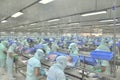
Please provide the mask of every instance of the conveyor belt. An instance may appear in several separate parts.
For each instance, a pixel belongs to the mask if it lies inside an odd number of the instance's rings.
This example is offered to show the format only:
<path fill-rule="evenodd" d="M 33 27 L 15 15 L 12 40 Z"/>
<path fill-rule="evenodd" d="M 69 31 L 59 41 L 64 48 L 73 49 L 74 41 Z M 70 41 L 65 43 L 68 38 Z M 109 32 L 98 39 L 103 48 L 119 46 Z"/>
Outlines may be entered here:
<path fill-rule="evenodd" d="M 66 74 L 70 76 L 74 77 L 80 80 L 81 78 L 82 80 L 82 76 L 79 72 L 78 73 L 79 69 L 75 69 L 71 68 L 73 69 L 65 69 L 65 74 Z M 51 63 L 46 60 L 41 60 L 41 64 L 47 67 L 48 68 L 53 64 Z M 24 57 L 29 59 L 30 57 L 31 56 L 25 55 L 23 55 Z M 86 76 L 87 78 L 87 75 Z"/>
<path fill-rule="evenodd" d="M 19 73 L 21 73 L 25 78 L 26 74 L 26 68 L 27 64 L 22 62 L 23 61 L 19 61 L 19 63 L 17 64 L 19 64 L 19 68 L 18 69 Z M 72 80 L 81 80 L 79 79 L 69 75 L 66 75 L 66 77 Z M 48 69 L 49 69 L 49 67 L 44 65 L 42 65 L 43 68 Z M 21 64 L 26 66 L 23 67 L 22 65 L 22 67 L 20 66 Z"/>
<path fill-rule="evenodd" d="M 80 75 L 78 71 L 80 70 L 76 69 L 72 69 L 74 68 L 70 69 L 65 69 L 65 74 L 75 77 L 79 79 L 81 79 L 82 78 L 81 73 Z M 44 60 L 43 62 L 41 59 L 41 63 L 46 66 L 50 67 L 52 64 L 50 64 L 50 62 Z"/>

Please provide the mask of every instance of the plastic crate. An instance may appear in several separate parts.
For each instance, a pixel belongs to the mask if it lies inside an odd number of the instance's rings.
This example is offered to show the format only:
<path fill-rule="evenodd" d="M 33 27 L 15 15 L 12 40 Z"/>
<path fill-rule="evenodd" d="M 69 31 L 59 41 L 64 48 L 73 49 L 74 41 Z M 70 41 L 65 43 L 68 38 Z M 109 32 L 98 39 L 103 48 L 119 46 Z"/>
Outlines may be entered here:
<path fill-rule="evenodd" d="M 100 45 L 101 42 L 93 42 L 95 46 L 96 44 L 96 46 Z"/>
<path fill-rule="evenodd" d="M 84 45 L 84 42 L 76 42 L 77 45 Z"/>
<path fill-rule="evenodd" d="M 58 54 L 60 53 L 56 52 L 49 52 L 46 56 L 46 58 L 48 61 L 50 56 L 52 55 L 56 55 L 56 57 L 53 57 L 55 58 L 50 60 L 51 61 L 53 62 L 57 60 L 56 59 L 59 55 Z"/>
<path fill-rule="evenodd" d="M 69 54 L 58 52 L 56 53 L 60 56 L 67 56 Z"/>
<path fill-rule="evenodd" d="M 49 52 L 49 53 L 46 57 L 47 60 L 49 56 L 52 55 L 57 55 L 56 58 L 52 60 L 52 61 L 56 61 L 56 59 L 58 56 L 65 56 L 69 55 L 64 53 L 58 52 Z"/>
<path fill-rule="evenodd" d="M 100 51 L 93 51 L 89 54 L 94 58 L 104 60 L 112 60 L 113 56 L 113 52 Z"/>
<path fill-rule="evenodd" d="M 25 50 L 25 53 L 30 54 L 31 54 L 35 53 L 36 49 L 33 47 L 31 48 L 29 48 Z"/>
<path fill-rule="evenodd" d="M 43 49 L 45 47 L 41 44 L 37 44 L 39 45 L 35 45 L 34 48 L 37 49 Z"/>
<path fill-rule="evenodd" d="M 116 46 L 119 47 L 120 47 L 120 43 L 117 43 Z"/>
<path fill-rule="evenodd" d="M 57 45 L 59 46 L 63 46 L 65 44 L 62 42 L 58 42 Z"/>
<path fill-rule="evenodd" d="M 80 56 L 80 62 L 85 63 L 85 64 L 94 66 L 98 64 L 97 63 L 95 59 L 91 57 L 85 56 Z M 85 62 L 84 60 L 85 57 Z"/>

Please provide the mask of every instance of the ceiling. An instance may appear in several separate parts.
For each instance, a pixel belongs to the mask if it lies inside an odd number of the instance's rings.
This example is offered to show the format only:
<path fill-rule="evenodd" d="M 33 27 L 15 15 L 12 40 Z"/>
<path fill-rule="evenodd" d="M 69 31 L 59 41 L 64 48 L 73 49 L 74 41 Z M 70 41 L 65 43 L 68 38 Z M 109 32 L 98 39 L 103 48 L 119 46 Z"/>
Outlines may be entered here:
<path fill-rule="evenodd" d="M 106 23 L 100 22 L 99 22 L 100 20 L 113 19 L 113 17 L 114 15 L 112 10 L 113 0 L 54 0 L 53 2 L 46 4 L 42 4 L 38 3 L 38 0 L 0 0 L 0 19 L 1 21 L 5 19 L 7 19 L 8 22 L 4 23 L 0 23 L 0 32 L 45 32 L 64 33 L 68 32 L 75 33 L 75 32 L 82 33 L 86 33 L 95 32 L 95 29 L 97 29 L 100 33 L 102 29 L 103 34 L 104 33 L 112 33 L 113 31 L 113 22 Z M 81 14 L 97 11 L 101 11 L 102 10 L 107 10 L 107 14 L 103 14 L 85 17 L 82 17 Z M 116 4 L 117 8 L 116 9 L 116 16 L 118 20 L 118 21 L 116 22 L 120 24 L 120 0 L 115 0 L 117 1 Z M 19 11 L 20 11 L 21 9 L 24 14 L 16 18 L 11 18 L 10 16 Z M 53 19 L 57 19 L 57 18 L 61 19 L 59 21 L 49 22 L 47 21 Z M 115 28 L 117 28 L 116 33 L 120 33 L 120 27 L 119 25 Z M 71 23 L 76 23 L 72 25 L 71 24 Z M 35 24 L 32 24 L 33 23 Z M 77 24 L 78 23 L 80 24 Z M 31 24 L 33 25 L 30 25 Z"/>

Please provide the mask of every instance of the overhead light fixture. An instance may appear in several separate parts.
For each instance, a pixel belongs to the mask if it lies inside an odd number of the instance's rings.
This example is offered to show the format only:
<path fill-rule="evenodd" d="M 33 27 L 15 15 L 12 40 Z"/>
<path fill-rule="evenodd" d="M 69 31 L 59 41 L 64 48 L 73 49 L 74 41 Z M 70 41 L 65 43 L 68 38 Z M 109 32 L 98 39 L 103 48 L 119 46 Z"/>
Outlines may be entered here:
<path fill-rule="evenodd" d="M 114 26 L 114 24 L 110 24 L 107 26 Z M 116 26 L 120 26 L 120 23 L 117 23 Z"/>
<path fill-rule="evenodd" d="M 40 1 L 39 2 L 39 3 L 46 4 L 51 2 L 55 0 L 42 0 Z"/>
<path fill-rule="evenodd" d="M 1 23 L 5 23 L 9 21 L 6 20 L 2 20 L 4 21 L 1 21 Z"/>
<path fill-rule="evenodd" d="M 81 23 L 72 23 L 67 25 L 71 26 L 74 25 L 79 25 Z"/>
<path fill-rule="evenodd" d="M 14 34 L 16 32 L 11 32 L 9 33 Z"/>
<path fill-rule="evenodd" d="M 20 26 L 18 27 L 23 28 L 25 26 Z"/>
<path fill-rule="evenodd" d="M 37 28 L 35 29 L 41 29 L 41 27 Z"/>
<path fill-rule="evenodd" d="M 30 30 L 32 29 L 27 29 Z"/>
<path fill-rule="evenodd" d="M 108 19 L 110 20 L 102 20 L 98 22 L 113 22 L 115 20 L 111 19 Z M 118 19 L 114 19 L 117 21 L 118 21 Z"/>
<path fill-rule="evenodd" d="M 27 34 L 30 34 L 30 32 L 27 32 Z"/>
<path fill-rule="evenodd" d="M 55 19 L 47 21 L 48 22 L 53 22 L 61 20 L 59 19 Z"/>
<path fill-rule="evenodd" d="M 33 24 L 29 24 L 32 25 L 36 25 L 38 23 L 31 23 Z"/>
<path fill-rule="evenodd" d="M 108 12 L 106 11 L 97 11 L 99 12 L 94 12 L 82 14 L 81 16 L 85 16 L 83 17 L 87 16 L 91 16 L 95 15 L 104 14 Z"/>
<path fill-rule="evenodd" d="M 10 17 L 14 17 L 15 18 L 20 16 L 24 14 L 22 12 L 18 12 L 14 14 Z"/>
<path fill-rule="evenodd" d="M 119 24 L 115 24 L 118 26 L 120 26 L 120 23 L 117 23 Z"/>
<path fill-rule="evenodd" d="M 49 26 L 54 28 L 58 26 Z"/>
<path fill-rule="evenodd" d="M 5 34 L 7 32 L 1 32 L 1 34 Z"/>

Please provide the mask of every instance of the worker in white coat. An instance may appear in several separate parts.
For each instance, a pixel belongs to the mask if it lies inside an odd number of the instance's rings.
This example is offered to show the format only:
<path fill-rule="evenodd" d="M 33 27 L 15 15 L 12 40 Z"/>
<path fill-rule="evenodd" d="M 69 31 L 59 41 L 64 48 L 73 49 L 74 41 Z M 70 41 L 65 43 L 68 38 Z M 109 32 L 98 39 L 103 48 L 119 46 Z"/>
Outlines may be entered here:
<path fill-rule="evenodd" d="M 6 61 L 7 49 L 7 41 L 2 41 L 0 44 L 0 75 L 1 73 L 4 74 L 5 73 L 5 69 Z"/>
<path fill-rule="evenodd" d="M 56 52 L 57 52 L 57 51 L 59 48 L 59 46 L 58 46 L 56 41 L 52 43 L 51 47 L 51 51 Z"/>
<path fill-rule="evenodd" d="M 15 51 L 15 49 L 17 46 L 14 42 L 9 48 L 7 54 L 6 65 L 7 63 L 7 71 L 9 80 L 14 80 L 16 78 L 13 78 L 13 63 Z"/>
<path fill-rule="evenodd" d="M 79 49 L 78 48 L 76 43 L 71 43 L 69 46 L 70 55 L 73 56 L 77 56 L 78 54 Z"/>
<path fill-rule="evenodd" d="M 41 65 L 40 60 L 41 59 L 44 57 L 44 52 L 40 49 L 38 49 L 35 54 L 34 57 L 30 58 L 28 61 L 27 66 L 26 79 L 27 80 L 39 80 L 39 76 L 41 75 L 40 72 Z"/>
<path fill-rule="evenodd" d="M 105 60 L 97 60 L 98 64 L 101 68 L 101 72 L 106 74 L 110 74 L 110 66 L 109 61 Z M 106 44 L 104 39 L 102 39 L 101 44 L 97 47 L 96 51 L 103 51 L 110 52 L 110 50 Z"/>
<path fill-rule="evenodd" d="M 65 73 L 64 75 L 64 70 L 67 64 L 67 60 L 65 56 L 59 56 L 58 58 L 57 56 L 56 63 L 52 66 L 51 66 L 48 72 L 47 80 L 66 80 Z"/>

